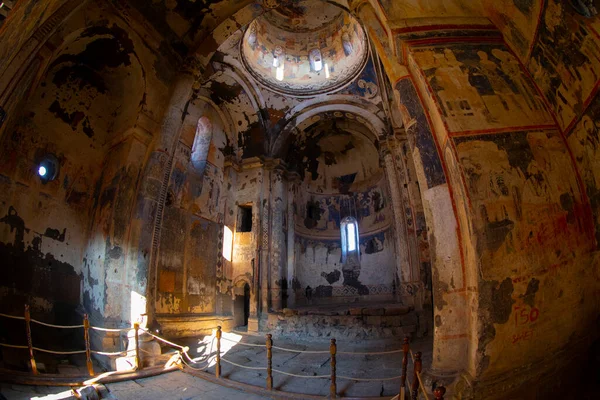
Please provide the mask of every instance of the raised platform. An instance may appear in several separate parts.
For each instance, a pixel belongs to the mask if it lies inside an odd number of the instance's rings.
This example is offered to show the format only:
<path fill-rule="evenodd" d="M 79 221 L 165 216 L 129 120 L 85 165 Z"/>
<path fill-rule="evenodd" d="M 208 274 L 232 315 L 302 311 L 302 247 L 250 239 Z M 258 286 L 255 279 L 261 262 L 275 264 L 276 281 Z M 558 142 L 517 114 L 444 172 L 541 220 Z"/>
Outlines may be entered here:
<path fill-rule="evenodd" d="M 266 330 L 270 332 L 275 336 L 321 338 L 341 338 L 376 339 L 417 335 L 421 337 L 430 325 L 427 319 L 432 317 L 414 311 L 413 307 L 404 306 L 396 303 L 365 303 L 367 304 L 305 306 L 294 309 L 284 309 L 282 313 L 271 313 L 268 318 Z"/>

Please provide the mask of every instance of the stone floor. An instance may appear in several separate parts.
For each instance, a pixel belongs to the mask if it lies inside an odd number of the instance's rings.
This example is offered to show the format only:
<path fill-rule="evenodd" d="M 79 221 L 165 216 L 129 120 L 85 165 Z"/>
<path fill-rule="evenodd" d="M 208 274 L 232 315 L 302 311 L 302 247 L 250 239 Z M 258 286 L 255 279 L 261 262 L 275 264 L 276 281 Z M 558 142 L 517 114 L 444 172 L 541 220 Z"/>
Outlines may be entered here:
<path fill-rule="evenodd" d="M 338 394 L 344 396 L 366 397 L 391 396 L 398 394 L 399 380 L 382 381 L 377 379 L 399 376 L 401 372 L 402 353 L 361 355 L 337 354 L 337 375 L 365 379 L 373 378 L 375 381 L 363 382 L 338 378 Z M 265 387 L 266 374 L 265 370 L 254 370 L 246 369 L 227 363 L 229 361 L 245 367 L 266 367 L 266 349 L 262 347 L 247 346 L 245 344 L 264 345 L 264 337 L 238 334 L 234 333 L 223 333 L 222 349 L 225 353 L 222 357 L 222 376 L 227 379 L 260 387 Z M 273 348 L 273 369 L 302 376 L 330 375 L 329 340 L 317 340 L 283 339 L 274 340 L 274 346 L 294 350 L 327 351 L 321 354 L 289 352 Z M 330 378 L 302 378 L 287 376 L 273 371 L 274 389 L 288 392 L 326 396 L 329 392 Z M 383 352 L 402 348 L 402 342 L 398 339 L 370 341 L 366 340 L 358 341 L 340 340 L 337 344 L 337 352 Z M 206 359 L 205 355 L 214 349 L 214 343 L 208 338 L 190 338 L 178 341 L 189 346 L 192 354 L 202 360 Z M 423 367 L 427 368 L 431 364 L 432 352 L 432 341 L 429 337 L 413 341 L 411 348 L 414 352 L 421 351 L 423 355 Z M 214 366 L 209 366 L 208 372 L 214 373 Z"/>
<path fill-rule="evenodd" d="M 274 346 L 294 350 L 322 351 L 326 353 L 296 353 L 273 348 L 273 369 L 303 376 L 327 375 L 327 378 L 302 378 L 287 376 L 274 372 L 274 389 L 294 393 L 328 396 L 329 390 L 330 360 L 328 338 L 304 340 L 279 338 L 274 341 Z M 124 400 L 135 399 L 256 399 L 264 397 L 251 395 L 217 385 L 181 372 L 174 372 L 160 376 L 106 385 L 107 392 L 103 398 Z M 399 380 L 383 381 L 377 379 L 397 376 L 401 374 L 402 353 L 365 355 L 337 354 L 338 396 L 368 397 L 393 396 L 398 393 Z M 265 370 L 250 370 L 243 367 L 266 367 L 266 348 L 246 345 L 264 345 L 265 337 L 234 333 L 223 333 L 222 346 L 222 378 L 259 387 L 265 388 L 266 374 Z M 55 388 L 0 384 L 0 400 L 42 399 L 47 400 L 72 399 L 67 388 Z M 338 352 L 383 352 L 402 348 L 401 339 L 371 340 L 360 340 L 340 339 L 338 343 Z M 191 356 L 205 361 L 216 350 L 214 336 L 174 340 L 189 347 Z M 411 345 L 413 352 L 422 351 L 424 368 L 431 364 L 432 341 L 429 337 L 413 341 Z M 376 379 L 374 381 L 362 382 L 340 378 L 341 376 Z M 214 375 L 214 365 L 210 365 L 206 371 Z M 234 362 L 242 367 L 232 365 L 225 361 Z M 207 364 L 200 364 L 194 366 L 201 367 Z M 412 376 L 411 367 L 408 376 Z"/>
<path fill-rule="evenodd" d="M 102 388 L 102 399 L 135 400 L 220 400 L 238 399 L 251 400 L 265 399 L 265 397 L 250 394 L 218 385 L 189 375 L 182 372 L 177 371 L 154 377 L 109 384 Z M 0 384 L 0 400 L 71 400 L 77 399 L 70 392 L 69 388 L 60 388 L 43 386 L 37 387 L 29 386 Z"/>

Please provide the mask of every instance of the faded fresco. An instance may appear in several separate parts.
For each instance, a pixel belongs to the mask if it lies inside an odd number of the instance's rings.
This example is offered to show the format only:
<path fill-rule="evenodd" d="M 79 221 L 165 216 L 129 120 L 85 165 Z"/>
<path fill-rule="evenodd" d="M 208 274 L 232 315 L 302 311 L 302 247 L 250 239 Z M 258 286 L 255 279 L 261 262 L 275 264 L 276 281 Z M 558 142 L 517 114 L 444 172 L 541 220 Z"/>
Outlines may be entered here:
<path fill-rule="evenodd" d="M 299 0 L 268 12 L 251 23 L 242 40 L 241 49 L 244 62 L 249 66 L 249 72 L 261 82 L 289 93 L 301 93 L 305 91 L 319 91 L 332 88 L 348 81 L 363 67 L 368 51 L 365 34 L 360 24 L 346 12 L 339 7 L 318 1 Z"/>
<path fill-rule="evenodd" d="M 296 212 L 296 230 L 305 235 L 316 235 L 320 237 L 326 236 L 340 238 L 340 220 L 348 216 L 353 216 L 358 220 L 360 227 L 360 232 L 370 232 L 387 228 L 392 222 L 391 210 L 387 202 L 386 192 L 383 188 L 384 180 L 379 185 L 368 188 L 362 191 L 348 194 L 341 194 L 321 195 L 304 192 L 296 194 Z"/>
<path fill-rule="evenodd" d="M 503 34 L 505 39 L 521 60 L 525 60 L 528 56 L 535 37 L 536 30 L 538 25 L 538 19 L 543 2 L 542 0 L 510 0 L 506 1 L 484 0 L 482 2 L 489 17 Z"/>
<path fill-rule="evenodd" d="M 393 243 L 393 235 L 390 229 L 370 235 L 366 235 L 360 238 L 361 260 L 360 264 L 349 271 L 341 261 L 341 255 L 342 251 L 339 240 L 328 240 L 318 239 L 295 235 L 296 289 L 296 295 L 298 299 L 305 299 L 307 291 L 311 291 L 314 303 L 327 303 L 328 298 L 337 297 L 350 297 L 371 295 L 390 296 L 395 292 L 395 249 Z"/>
<path fill-rule="evenodd" d="M 513 278 L 541 272 L 535 269 L 559 264 L 572 258 L 578 250 L 589 248 L 587 221 L 589 217 L 583 205 L 572 163 L 563 141 L 557 131 L 531 131 L 479 136 L 462 137 L 453 139 L 465 177 L 467 190 L 475 217 L 473 222 L 485 280 L 501 280 L 506 277 L 508 264 Z M 567 248 L 574 251 L 565 252 Z"/>
<path fill-rule="evenodd" d="M 409 79 L 402 79 L 396 85 L 396 89 L 394 93 L 397 105 L 401 111 L 404 125 L 410 140 L 411 149 L 415 155 L 415 158 L 419 158 L 427 181 L 427 187 L 430 188 L 446 183 L 446 179 L 439 153 L 427 117 L 412 81 Z"/>
<path fill-rule="evenodd" d="M 591 205 L 594 217 L 594 221 L 596 236 L 596 245 L 600 247 L 600 97 L 597 96 L 590 106 L 587 111 L 571 132 L 568 138 L 568 143 L 577 162 L 578 168 L 581 173 Z"/>
<path fill-rule="evenodd" d="M 538 40 L 533 50 L 528 66 L 534 79 L 553 108 L 561 128 L 565 129 L 571 125 L 573 120 L 583 113 L 586 101 L 594 89 L 600 77 L 600 18 L 588 19 L 580 15 L 569 5 L 557 0 L 547 0 L 539 30 Z"/>
<path fill-rule="evenodd" d="M 383 8 L 389 20 L 408 18 L 417 18 L 426 16 L 437 17 L 441 15 L 446 16 L 466 16 L 481 15 L 481 6 L 478 1 L 460 0 L 446 0 L 442 2 L 438 1 L 422 0 L 406 0 L 402 1 L 392 0 L 380 0 L 379 3 Z"/>
<path fill-rule="evenodd" d="M 545 108 L 542 98 L 538 95 L 518 60 L 501 44 L 476 44 L 458 43 L 416 48 L 412 48 L 412 56 L 418 67 L 423 72 L 436 99 L 449 133 L 458 133 L 468 131 L 502 129 L 514 127 L 549 125 L 554 123 Z"/>

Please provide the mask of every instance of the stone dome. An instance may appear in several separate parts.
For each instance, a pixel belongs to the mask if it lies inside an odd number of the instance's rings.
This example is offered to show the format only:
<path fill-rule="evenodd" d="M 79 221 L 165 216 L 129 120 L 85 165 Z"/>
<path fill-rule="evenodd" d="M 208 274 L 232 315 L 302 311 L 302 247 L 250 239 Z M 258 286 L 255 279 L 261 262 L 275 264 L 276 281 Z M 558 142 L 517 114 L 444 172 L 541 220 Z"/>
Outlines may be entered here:
<path fill-rule="evenodd" d="M 242 54 L 245 66 L 256 79 L 272 90 L 282 93 L 298 96 L 308 96 L 333 91 L 345 85 L 361 71 L 367 61 L 368 49 L 366 37 L 362 27 L 349 13 L 337 6 L 318 0 L 285 1 L 276 9 L 270 11 L 254 20 L 247 28 L 242 43 Z"/>

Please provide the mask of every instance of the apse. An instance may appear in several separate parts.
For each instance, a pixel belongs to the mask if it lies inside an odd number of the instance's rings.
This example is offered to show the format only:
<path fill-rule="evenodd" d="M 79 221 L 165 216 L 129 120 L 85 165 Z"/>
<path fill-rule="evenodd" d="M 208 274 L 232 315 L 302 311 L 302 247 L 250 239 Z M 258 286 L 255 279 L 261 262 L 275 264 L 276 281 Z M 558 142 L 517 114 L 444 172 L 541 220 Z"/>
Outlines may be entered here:
<path fill-rule="evenodd" d="M 378 152 L 366 128 L 357 123 L 353 114 L 349 113 L 342 118 L 316 116 L 307 122 L 307 126 L 296 135 L 287 155 L 288 166 L 299 174 L 293 188 L 294 227 L 295 297 L 297 305 L 347 303 L 361 301 L 393 301 L 396 290 L 396 252 L 392 227 L 392 211 L 384 172 L 380 165 Z"/>

